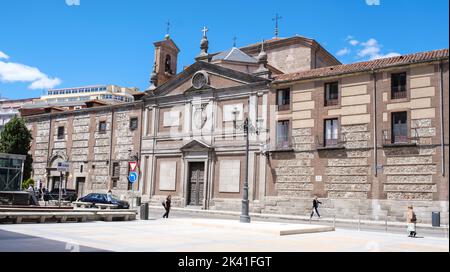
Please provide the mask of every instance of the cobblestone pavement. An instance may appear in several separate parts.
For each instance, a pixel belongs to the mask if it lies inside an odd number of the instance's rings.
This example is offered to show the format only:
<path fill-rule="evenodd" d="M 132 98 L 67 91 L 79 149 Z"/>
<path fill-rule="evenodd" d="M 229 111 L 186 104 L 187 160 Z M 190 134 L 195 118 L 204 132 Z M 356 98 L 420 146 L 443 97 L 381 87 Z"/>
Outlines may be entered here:
<path fill-rule="evenodd" d="M 33 242 L 34 248 L 30 248 L 30 251 L 65 251 L 58 245 L 48 244 L 44 250 L 37 245 L 48 242 L 48 240 L 77 245 L 87 249 L 96 250 L 143 252 L 281 252 L 363 252 L 371 251 L 404 252 L 440 251 L 449 252 L 449 244 L 448 239 L 435 237 L 415 238 L 409 238 L 404 235 L 388 233 L 359 231 L 338 229 L 334 232 L 283 236 L 220 228 L 192 225 L 192 219 L 177 218 L 173 219 L 125 222 L 89 222 L 89 223 L 1 225 L 0 230 L 27 236 L 24 238 L 19 236 L 13 237 L 14 243 L 19 243 L 30 236 L 35 238 Z M 6 245 L 2 242 L 2 251 L 17 249 L 12 245 Z M 215 220 L 213 219 L 200 219 L 204 220 Z"/>

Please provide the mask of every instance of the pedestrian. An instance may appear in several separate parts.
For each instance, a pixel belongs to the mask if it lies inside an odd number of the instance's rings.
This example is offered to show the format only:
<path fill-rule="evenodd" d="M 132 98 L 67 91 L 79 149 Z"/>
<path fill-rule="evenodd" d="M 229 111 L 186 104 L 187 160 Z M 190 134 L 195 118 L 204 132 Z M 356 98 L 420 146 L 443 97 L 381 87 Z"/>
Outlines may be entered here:
<path fill-rule="evenodd" d="M 171 195 L 169 195 L 166 200 L 166 201 L 162 203 L 164 207 L 166 212 L 165 213 L 163 216 L 163 218 L 168 218 L 169 216 L 170 211 L 171 207 Z"/>
<path fill-rule="evenodd" d="M 410 205 L 409 207 L 408 205 L 407 220 L 407 225 L 408 237 L 416 237 L 416 228 L 417 218 L 412 205 Z"/>
<path fill-rule="evenodd" d="M 107 193 L 107 195 L 108 201 L 112 201 L 112 190 L 109 190 Z"/>
<path fill-rule="evenodd" d="M 49 200 L 50 197 L 49 192 L 46 187 L 44 187 L 43 192 L 43 198 L 45 206 L 47 206 L 47 204 Z"/>
<path fill-rule="evenodd" d="M 323 203 L 319 201 L 317 196 L 315 196 L 314 200 L 313 198 L 313 203 L 312 212 L 310 218 L 311 220 L 312 216 L 313 218 L 314 212 L 316 212 L 319 218 L 321 217 L 318 210 L 319 204 L 321 204 Z"/>

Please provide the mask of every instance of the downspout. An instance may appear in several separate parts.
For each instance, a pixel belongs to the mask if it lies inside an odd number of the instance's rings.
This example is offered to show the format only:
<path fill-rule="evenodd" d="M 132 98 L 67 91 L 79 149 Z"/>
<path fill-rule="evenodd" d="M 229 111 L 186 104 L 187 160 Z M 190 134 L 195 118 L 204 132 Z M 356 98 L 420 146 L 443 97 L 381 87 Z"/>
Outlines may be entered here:
<path fill-rule="evenodd" d="M 440 83 L 440 119 L 441 131 L 440 135 L 441 147 L 441 172 L 442 176 L 445 176 L 445 151 L 444 144 L 445 146 L 444 139 L 444 133 L 445 128 L 444 117 L 444 100 L 443 102 L 444 96 L 444 89 L 443 84 L 444 86 L 443 77 L 443 64 L 442 59 L 439 64 L 440 78 L 439 85 Z"/>
<path fill-rule="evenodd" d="M 139 166 L 138 164 L 139 170 L 139 177 L 138 184 L 139 182 L 138 191 L 140 187 L 141 189 L 141 181 L 143 181 L 142 188 L 141 196 L 143 196 L 145 193 L 145 181 L 142 176 L 143 176 L 143 173 L 141 167 L 142 162 L 144 166 L 142 167 L 145 167 L 145 158 L 143 161 L 141 157 L 142 155 L 142 142 L 144 127 L 144 117 L 145 105 L 145 101 L 142 102 L 141 111 L 141 116 L 140 121 L 141 119 L 139 145 L 138 154 Z M 146 171 L 146 169 L 143 170 Z"/>
<path fill-rule="evenodd" d="M 373 111 L 374 117 L 373 128 L 374 134 L 373 132 L 374 138 L 373 136 L 374 154 L 374 163 L 373 161 L 374 173 L 375 177 L 379 176 L 378 175 L 378 158 L 377 151 L 378 153 L 377 142 L 377 133 L 378 135 L 377 128 L 377 96 L 376 98 L 377 90 L 377 81 L 376 74 L 374 69 L 372 69 L 373 81 L 374 85 L 373 90 Z"/>
<path fill-rule="evenodd" d="M 113 107 L 111 110 L 111 123 L 110 142 L 110 147 L 109 166 L 109 179 L 110 177 L 109 184 L 109 188 L 107 189 L 113 189 L 111 177 L 112 177 L 112 162 L 113 144 L 114 125 L 114 121 L 115 111 Z"/>

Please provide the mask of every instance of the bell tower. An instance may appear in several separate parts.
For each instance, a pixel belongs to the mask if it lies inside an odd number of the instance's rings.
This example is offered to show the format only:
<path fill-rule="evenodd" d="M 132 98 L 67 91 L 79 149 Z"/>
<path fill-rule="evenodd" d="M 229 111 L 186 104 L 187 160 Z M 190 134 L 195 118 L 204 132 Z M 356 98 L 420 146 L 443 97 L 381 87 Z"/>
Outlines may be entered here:
<path fill-rule="evenodd" d="M 157 76 L 157 85 L 159 86 L 163 84 L 169 80 L 176 75 L 177 71 L 177 63 L 178 55 L 180 51 L 178 47 L 170 37 L 168 33 L 163 41 L 159 41 L 154 43 L 155 49 L 155 67 L 154 71 Z"/>

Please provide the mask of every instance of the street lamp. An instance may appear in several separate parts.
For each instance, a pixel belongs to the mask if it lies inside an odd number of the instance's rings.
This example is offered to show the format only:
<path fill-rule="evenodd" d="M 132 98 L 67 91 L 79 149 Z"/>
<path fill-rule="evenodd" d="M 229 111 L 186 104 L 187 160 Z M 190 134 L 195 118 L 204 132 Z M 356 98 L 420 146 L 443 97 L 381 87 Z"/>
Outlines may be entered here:
<path fill-rule="evenodd" d="M 249 135 L 250 133 L 254 134 L 259 135 L 259 130 L 250 123 L 249 118 L 246 118 L 246 119 L 243 124 L 238 127 L 242 129 L 243 129 L 245 134 L 246 140 L 246 157 L 245 178 L 243 191 L 242 210 L 240 220 L 241 223 L 250 223 L 251 219 L 249 215 L 249 184 L 248 180 L 249 172 L 248 167 L 249 169 Z"/>

